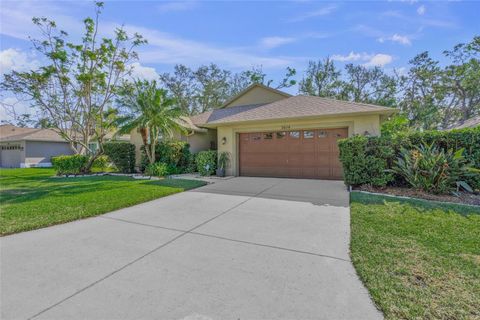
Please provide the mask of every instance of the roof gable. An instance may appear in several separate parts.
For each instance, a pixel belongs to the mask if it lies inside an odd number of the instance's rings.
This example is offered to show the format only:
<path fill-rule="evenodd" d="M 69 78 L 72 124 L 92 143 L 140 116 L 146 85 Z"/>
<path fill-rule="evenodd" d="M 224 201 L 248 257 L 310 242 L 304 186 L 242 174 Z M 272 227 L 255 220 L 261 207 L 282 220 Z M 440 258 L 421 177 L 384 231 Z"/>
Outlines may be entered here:
<path fill-rule="evenodd" d="M 254 105 L 270 103 L 281 100 L 286 98 L 291 97 L 291 95 L 281 91 L 269 87 L 261 84 L 252 84 L 244 90 L 238 94 L 227 101 L 221 108 L 225 108 L 238 106 L 245 105 Z"/>

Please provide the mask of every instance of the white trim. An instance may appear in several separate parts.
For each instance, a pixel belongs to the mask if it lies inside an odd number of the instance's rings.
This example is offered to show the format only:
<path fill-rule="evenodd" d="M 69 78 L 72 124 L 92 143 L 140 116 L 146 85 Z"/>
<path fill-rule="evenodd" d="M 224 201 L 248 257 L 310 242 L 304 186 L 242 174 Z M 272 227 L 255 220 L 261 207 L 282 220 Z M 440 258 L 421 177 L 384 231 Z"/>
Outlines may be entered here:
<path fill-rule="evenodd" d="M 20 168 L 27 168 L 44 167 L 52 167 L 52 163 L 48 162 L 45 162 L 41 163 L 20 163 Z"/>

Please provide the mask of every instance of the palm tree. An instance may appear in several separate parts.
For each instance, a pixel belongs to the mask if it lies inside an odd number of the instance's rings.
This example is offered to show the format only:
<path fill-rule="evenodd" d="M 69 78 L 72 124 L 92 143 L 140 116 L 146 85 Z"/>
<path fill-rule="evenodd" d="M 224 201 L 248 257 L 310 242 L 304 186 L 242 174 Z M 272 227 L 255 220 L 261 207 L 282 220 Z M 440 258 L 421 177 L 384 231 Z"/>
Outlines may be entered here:
<path fill-rule="evenodd" d="M 155 163 L 155 147 L 160 138 L 172 138 L 175 132 L 185 132 L 185 128 L 181 125 L 179 120 L 182 115 L 182 111 L 177 105 L 174 99 L 168 96 L 167 91 L 157 87 L 156 81 L 137 80 L 123 89 L 117 102 L 122 107 L 126 110 L 126 114 L 118 118 L 117 122 L 119 129 L 118 133 L 122 134 L 129 133 L 134 129 L 139 129 L 147 156 L 150 163 Z"/>

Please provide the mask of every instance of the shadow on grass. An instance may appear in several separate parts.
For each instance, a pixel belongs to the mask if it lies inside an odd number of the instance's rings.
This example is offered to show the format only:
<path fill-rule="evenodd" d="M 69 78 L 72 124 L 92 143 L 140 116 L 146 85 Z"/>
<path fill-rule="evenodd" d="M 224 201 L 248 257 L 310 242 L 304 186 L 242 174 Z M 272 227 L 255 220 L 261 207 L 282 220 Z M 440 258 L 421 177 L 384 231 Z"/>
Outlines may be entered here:
<path fill-rule="evenodd" d="M 189 190 L 206 184 L 198 181 L 175 179 L 151 180 L 135 180 L 130 177 L 99 176 L 93 177 L 63 178 L 56 178 L 44 175 L 43 176 L 23 175 L 16 175 L 2 176 L 0 182 L 2 185 L 0 192 L 0 202 L 3 204 L 17 204 L 31 201 L 41 199 L 45 197 L 66 197 L 83 193 L 91 193 L 105 191 L 119 190 L 142 185 L 152 185 L 167 188 Z"/>
<path fill-rule="evenodd" d="M 458 204 L 446 203 L 442 202 L 419 199 L 407 199 L 395 197 L 378 195 L 367 194 L 353 191 L 350 195 L 351 202 L 359 202 L 363 204 L 383 204 L 397 202 L 403 204 L 408 204 L 419 212 L 425 212 L 429 210 L 434 209 L 450 210 L 462 215 L 476 214 L 480 214 L 480 206 L 474 206 Z"/>

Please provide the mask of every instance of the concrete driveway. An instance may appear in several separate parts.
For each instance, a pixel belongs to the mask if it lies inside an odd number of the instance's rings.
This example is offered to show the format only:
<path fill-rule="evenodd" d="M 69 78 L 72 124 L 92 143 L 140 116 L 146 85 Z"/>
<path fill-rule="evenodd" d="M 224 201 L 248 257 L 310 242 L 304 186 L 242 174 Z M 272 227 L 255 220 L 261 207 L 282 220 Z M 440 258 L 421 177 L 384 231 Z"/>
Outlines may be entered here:
<path fill-rule="evenodd" d="M 373 319 L 382 318 L 356 274 L 349 257 L 349 218 L 348 195 L 342 182 L 326 181 L 242 177 L 223 181 L 197 189 L 106 214 L 102 216 L 1 238 L 1 319 L 303 319 Z"/>

